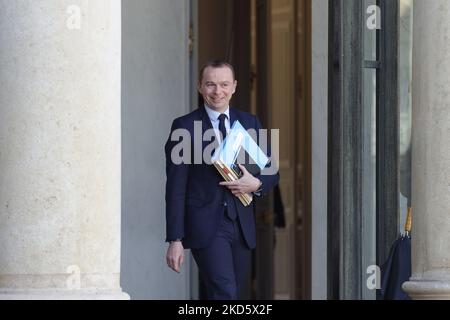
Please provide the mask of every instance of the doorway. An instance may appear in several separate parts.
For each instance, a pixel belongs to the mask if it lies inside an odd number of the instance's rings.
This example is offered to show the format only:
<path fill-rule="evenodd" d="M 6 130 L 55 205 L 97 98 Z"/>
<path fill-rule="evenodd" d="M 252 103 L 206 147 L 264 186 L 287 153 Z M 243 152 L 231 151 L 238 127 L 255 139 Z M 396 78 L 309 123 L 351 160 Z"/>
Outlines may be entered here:
<path fill-rule="evenodd" d="M 257 248 L 254 253 L 252 270 L 246 297 L 250 299 L 309 299 L 311 295 L 311 194 L 311 133 L 311 88 L 311 0 L 232 0 L 228 1 L 216 0 L 195 0 L 196 13 L 192 14 L 195 45 L 193 55 L 196 59 L 197 70 L 208 60 L 215 59 L 227 60 L 235 66 L 238 88 L 232 102 L 232 106 L 257 115 L 265 128 L 279 129 L 279 160 L 280 176 L 279 193 L 273 193 L 264 200 L 258 202 L 256 213 L 257 223 Z"/>

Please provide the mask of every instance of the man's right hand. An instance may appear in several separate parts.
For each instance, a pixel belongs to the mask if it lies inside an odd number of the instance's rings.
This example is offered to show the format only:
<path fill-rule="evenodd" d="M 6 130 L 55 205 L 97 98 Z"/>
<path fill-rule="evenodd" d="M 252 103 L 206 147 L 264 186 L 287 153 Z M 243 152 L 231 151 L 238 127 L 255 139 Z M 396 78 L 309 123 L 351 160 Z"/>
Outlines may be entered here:
<path fill-rule="evenodd" d="M 166 260 L 169 267 L 175 271 L 179 273 L 184 260 L 184 248 L 181 241 L 173 241 L 175 242 L 171 242 L 168 248 L 166 256 Z"/>

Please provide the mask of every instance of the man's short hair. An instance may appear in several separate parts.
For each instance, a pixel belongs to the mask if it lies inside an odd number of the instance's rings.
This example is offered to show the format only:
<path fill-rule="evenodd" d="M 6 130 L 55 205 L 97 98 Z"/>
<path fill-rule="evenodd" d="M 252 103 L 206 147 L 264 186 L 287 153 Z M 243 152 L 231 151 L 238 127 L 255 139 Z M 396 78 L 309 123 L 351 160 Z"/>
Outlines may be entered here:
<path fill-rule="evenodd" d="M 201 82 L 203 78 L 204 70 L 210 67 L 215 68 L 221 68 L 225 67 L 229 68 L 232 72 L 233 78 L 233 80 L 237 79 L 235 77 L 235 71 L 233 66 L 229 63 L 225 61 L 219 60 L 212 60 L 203 65 L 203 66 L 200 71 L 199 76 L 199 82 Z"/>

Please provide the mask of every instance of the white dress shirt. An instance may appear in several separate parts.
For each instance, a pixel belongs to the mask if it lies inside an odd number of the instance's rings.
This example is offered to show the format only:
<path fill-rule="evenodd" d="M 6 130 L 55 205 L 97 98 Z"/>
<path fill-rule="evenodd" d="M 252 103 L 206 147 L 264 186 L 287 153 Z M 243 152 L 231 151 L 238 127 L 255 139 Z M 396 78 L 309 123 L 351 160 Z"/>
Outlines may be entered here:
<path fill-rule="evenodd" d="M 219 128 L 219 119 L 218 119 L 221 114 L 221 113 L 212 109 L 206 105 L 205 104 L 205 109 L 208 115 L 217 138 L 220 144 L 221 141 L 220 136 L 221 136 Z M 228 136 L 228 134 L 230 130 L 230 123 L 229 106 L 224 113 L 227 117 L 225 120 L 225 126 Z"/>

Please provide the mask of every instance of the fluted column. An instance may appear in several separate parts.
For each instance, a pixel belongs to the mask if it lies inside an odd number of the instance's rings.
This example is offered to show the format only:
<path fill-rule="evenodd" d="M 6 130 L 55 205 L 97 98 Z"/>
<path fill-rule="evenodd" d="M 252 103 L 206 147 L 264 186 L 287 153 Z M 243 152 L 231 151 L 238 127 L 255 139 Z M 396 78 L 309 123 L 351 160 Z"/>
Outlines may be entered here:
<path fill-rule="evenodd" d="M 129 298 L 120 288 L 121 128 L 120 110 L 121 94 L 121 0 L 75 0 L 71 1 L 51 0 L 44 1 L 24 0 L 18 1 L 0 0 L 0 299 L 94 299 L 98 298 L 123 299 Z"/>
<path fill-rule="evenodd" d="M 413 299 L 450 299 L 450 293 L 450 39 L 450 0 L 421 1 L 414 1 L 413 91 L 412 166 L 412 278 L 402 286 Z"/>

